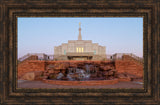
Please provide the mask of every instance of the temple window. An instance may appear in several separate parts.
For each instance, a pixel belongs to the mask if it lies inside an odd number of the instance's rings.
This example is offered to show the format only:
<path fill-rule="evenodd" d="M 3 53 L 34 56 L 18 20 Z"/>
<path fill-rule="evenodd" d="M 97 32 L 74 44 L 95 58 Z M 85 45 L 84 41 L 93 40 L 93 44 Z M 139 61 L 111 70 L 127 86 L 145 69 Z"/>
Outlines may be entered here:
<path fill-rule="evenodd" d="M 94 54 L 96 54 L 96 50 L 94 50 Z"/>
<path fill-rule="evenodd" d="M 77 47 L 77 51 L 78 53 L 78 49 Z"/>
<path fill-rule="evenodd" d="M 79 52 L 81 52 L 81 48 L 79 48 Z"/>
<path fill-rule="evenodd" d="M 82 51 L 83 53 L 83 49 L 82 47 Z"/>
<path fill-rule="evenodd" d="M 77 53 L 80 53 L 84 51 L 82 47 L 77 47 L 76 50 Z"/>
<path fill-rule="evenodd" d="M 66 55 L 66 50 L 64 50 L 64 55 Z"/>

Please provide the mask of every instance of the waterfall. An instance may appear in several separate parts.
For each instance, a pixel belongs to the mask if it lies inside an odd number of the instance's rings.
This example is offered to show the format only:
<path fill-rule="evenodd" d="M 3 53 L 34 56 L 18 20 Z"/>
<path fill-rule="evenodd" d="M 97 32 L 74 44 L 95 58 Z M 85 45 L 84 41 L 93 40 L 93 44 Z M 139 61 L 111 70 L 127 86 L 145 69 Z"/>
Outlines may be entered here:
<path fill-rule="evenodd" d="M 82 69 L 76 68 L 70 68 L 68 74 L 67 73 L 67 78 L 72 81 L 77 79 L 75 78 L 78 78 L 78 80 L 83 81 L 84 80 L 88 80 L 90 77 L 90 69 L 89 65 L 86 65 L 86 71 Z M 78 77 L 75 76 L 79 75 L 78 76 Z"/>

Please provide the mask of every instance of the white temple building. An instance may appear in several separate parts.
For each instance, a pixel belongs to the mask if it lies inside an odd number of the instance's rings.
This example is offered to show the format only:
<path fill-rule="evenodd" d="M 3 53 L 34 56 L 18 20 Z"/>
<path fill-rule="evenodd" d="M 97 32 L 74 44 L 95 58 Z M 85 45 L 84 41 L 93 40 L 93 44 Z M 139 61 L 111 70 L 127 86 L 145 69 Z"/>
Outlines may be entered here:
<path fill-rule="evenodd" d="M 82 40 L 81 29 L 81 23 L 79 23 L 79 31 L 78 40 L 68 40 L 68 43 L 61 43 L 63 44 L 59 46 L 55 46 L 54 49 L 54 59 L 57 60 L 102 60 L 106 59 L 106 47 L 104 46 L 102 46 L 97 43 L 92 43 L 92 40 Z"/>

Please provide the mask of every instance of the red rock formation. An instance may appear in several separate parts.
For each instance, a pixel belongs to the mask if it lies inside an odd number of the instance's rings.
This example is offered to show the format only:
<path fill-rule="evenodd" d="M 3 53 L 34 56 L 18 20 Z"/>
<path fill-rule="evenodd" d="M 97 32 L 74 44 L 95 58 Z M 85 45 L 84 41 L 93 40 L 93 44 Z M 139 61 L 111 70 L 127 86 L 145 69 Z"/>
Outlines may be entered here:
<path fill-rule="evenodd" d="M 143 78 L 143 64 L 140 63 L 134 60 L 130 60 L 127 58 L 122 59 L 124 60 L 116 60 L 115 62 L 107 61 L 49 61 L 31 60 L 26 60 L 18 64 L 18 76 L 19 78 L 25 74 L 25 73 L 33 71 L 43 71 L 43 77 L 44 79 L 51 78 L 49 79 L 54 79 L 56 78 L 58 73 L 60 72 L 63 73 L 65 77 L 62 78 L 64 80 L 68 80 L 65 78 L 66 76 L 66 72 L 72 68 L 80 68 L 84 70 L 86 70 L 85 66 L 86 64 L 90 65 L 90 71 L 94 73 L 91 73 L 91 78 L 93 78 L 94 79 L 103 77 L 105 79 L 114 79 L 112 78 L 128 79 L 128 80 L 135 79 Z"/>

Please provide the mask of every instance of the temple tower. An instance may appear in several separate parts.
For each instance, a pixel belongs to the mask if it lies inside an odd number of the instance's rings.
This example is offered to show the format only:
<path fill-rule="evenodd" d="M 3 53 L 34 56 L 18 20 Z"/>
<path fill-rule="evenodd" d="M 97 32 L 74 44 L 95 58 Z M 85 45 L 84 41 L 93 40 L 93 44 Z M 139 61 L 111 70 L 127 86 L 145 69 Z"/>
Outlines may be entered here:
<path fill-rule="evenodd" d="M 79 23 L 79 31 L 78 40 L 82 40 L 81 31 L 81 23 Z"/>

